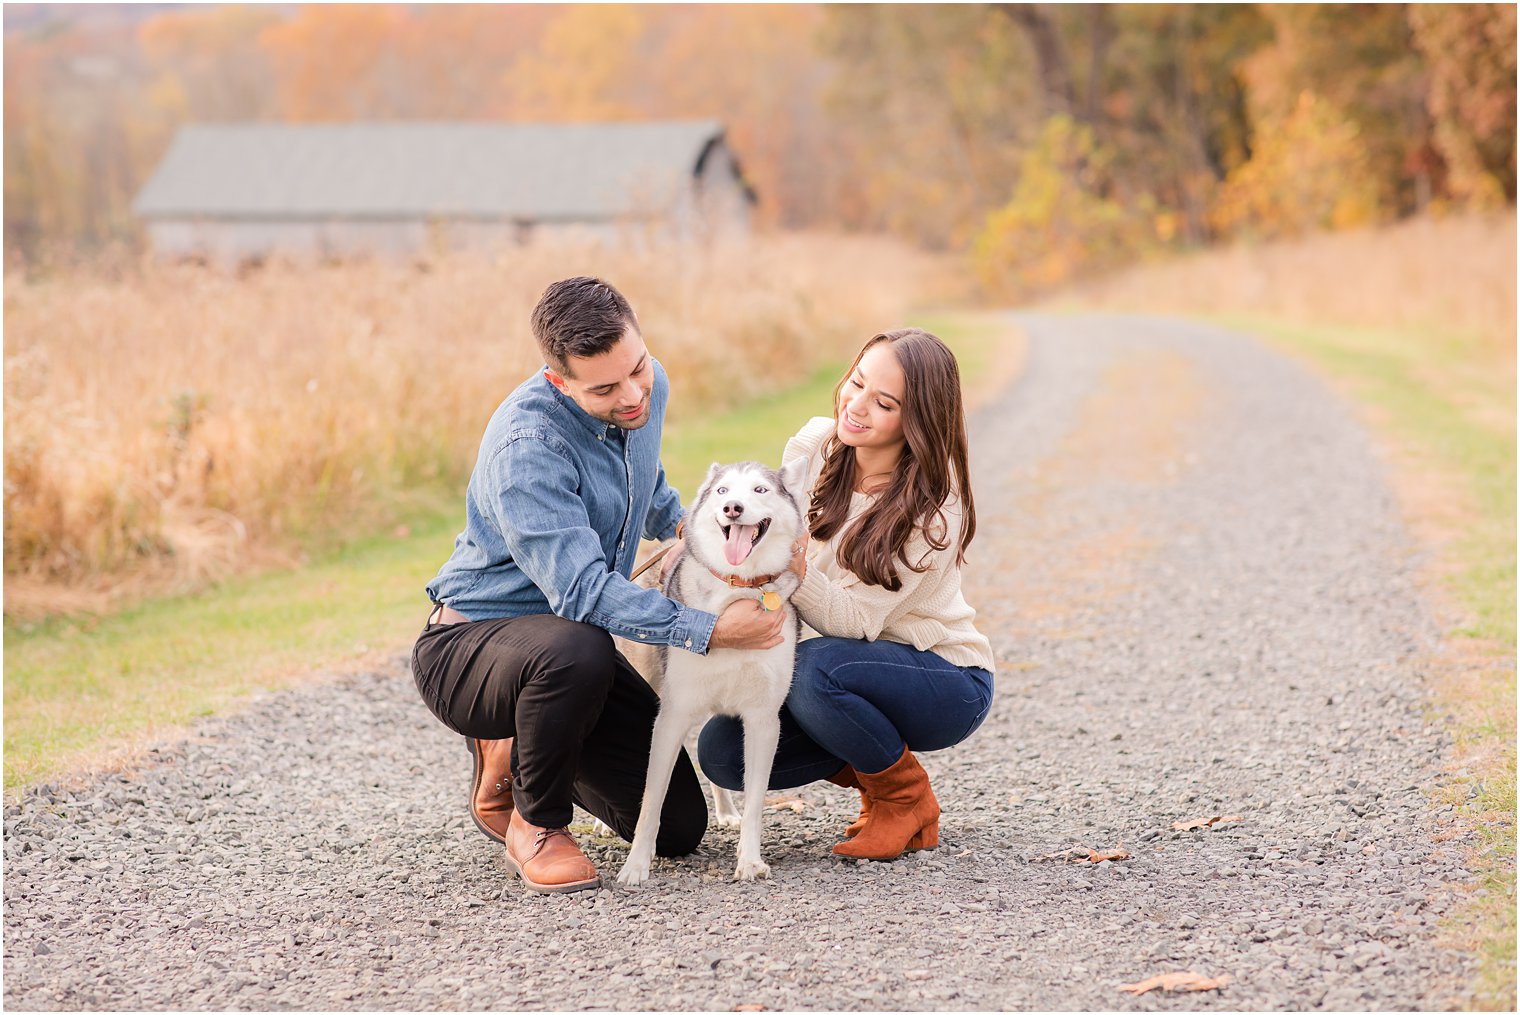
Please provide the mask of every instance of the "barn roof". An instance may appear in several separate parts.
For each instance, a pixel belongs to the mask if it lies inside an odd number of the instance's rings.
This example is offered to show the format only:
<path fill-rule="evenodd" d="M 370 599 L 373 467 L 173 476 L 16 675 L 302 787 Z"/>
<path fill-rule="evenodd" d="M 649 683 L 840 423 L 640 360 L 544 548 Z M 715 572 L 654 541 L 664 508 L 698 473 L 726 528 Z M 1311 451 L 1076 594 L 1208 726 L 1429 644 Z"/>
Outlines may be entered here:
<path fill-rule="evenodd" d="M 723 125 L 714 121 L 595 124 L 371 123 L 316 125 L 270 124 L 191 125 L 180 130 L 160 165 L 134 201 L 134 210 L 143 217 L 326 218 L 469 217 L 572 221 L 659 214 L 686 185 L 714 147 L 724 141 Z"/>

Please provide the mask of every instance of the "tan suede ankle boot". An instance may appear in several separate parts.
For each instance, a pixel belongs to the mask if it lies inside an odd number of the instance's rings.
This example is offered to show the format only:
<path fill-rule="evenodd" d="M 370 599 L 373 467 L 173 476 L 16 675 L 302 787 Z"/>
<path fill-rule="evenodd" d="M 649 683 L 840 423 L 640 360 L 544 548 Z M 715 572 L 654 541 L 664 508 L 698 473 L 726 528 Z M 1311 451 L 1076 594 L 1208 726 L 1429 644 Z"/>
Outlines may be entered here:
<path fill-rule="evenodd" d="M 925 771 L 912 753 L 905 748 L 902 756 L 889 768 L 877 773 L 855 773 L 871 803 L 871 811 L 861 831 L 854 837 L 833 847 L 833 853 L 844 857 L 883 860 L 894 859 L 908 849 L 931 849 L 937 847 L 940 810 Z"/>
<path fill-rule="evenodd" d="M 864 790 L 853 767 L 848 764 L 826 780 L 841 787 L 856 789 L 860 794 L 860 812 L 857 820 L 848 826 L 845 832 L 846 838 L 852 838 L 863 828 L 870 814 L 871 802 Z"/>

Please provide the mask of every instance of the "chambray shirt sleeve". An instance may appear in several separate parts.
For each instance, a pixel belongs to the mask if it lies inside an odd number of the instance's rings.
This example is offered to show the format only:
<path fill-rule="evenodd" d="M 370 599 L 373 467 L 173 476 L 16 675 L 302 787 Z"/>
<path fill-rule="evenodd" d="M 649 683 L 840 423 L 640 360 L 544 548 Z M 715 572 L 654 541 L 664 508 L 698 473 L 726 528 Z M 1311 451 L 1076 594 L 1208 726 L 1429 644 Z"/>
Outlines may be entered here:
<path fill-rule="evenodd" d="M 662 461 L 656 477 L 655 490 L 646 518 L 643 535 L 645 539 L 661 541 L 674 538 L 677 526 L 685 512 L 681 504 L 678 492 L 668 484 Z"/>
<path fill-rule="evenodd" d="M 541 589 L 554 613 L 566 619 L 593 624 L 625 638 L 680 647 L 705 655 L 717 616 L 677 604 L 655 590 L 643 588 L 608 570 L 599 535 L 592 527 L 580 497 L 577 471 L 568 456 L 557 451 L 543 434 L 536 432 L 512 437 L 490 460 L 492 488 L 500 493 L 489 505 L 515 564 Z"/>

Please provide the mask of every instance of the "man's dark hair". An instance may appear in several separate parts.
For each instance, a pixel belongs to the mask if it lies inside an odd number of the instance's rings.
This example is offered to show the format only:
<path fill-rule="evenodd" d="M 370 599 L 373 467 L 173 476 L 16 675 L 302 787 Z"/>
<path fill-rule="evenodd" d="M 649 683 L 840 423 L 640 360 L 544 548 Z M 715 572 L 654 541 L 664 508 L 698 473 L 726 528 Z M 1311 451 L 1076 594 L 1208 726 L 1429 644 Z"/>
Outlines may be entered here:
<path fill-rule="evenodd" d="M 546 362 L 561 375 L 570 376 L 567 366 L 568 356 L 592 357 L 606 353 L 621 339 L 629 327 L 638 332 L 638 323 L 626 298 L 611 285 L 597 278 L 582 276 L 555 282 L 545 290 L 532 314 L 531 324 L 534 335 Z"/>

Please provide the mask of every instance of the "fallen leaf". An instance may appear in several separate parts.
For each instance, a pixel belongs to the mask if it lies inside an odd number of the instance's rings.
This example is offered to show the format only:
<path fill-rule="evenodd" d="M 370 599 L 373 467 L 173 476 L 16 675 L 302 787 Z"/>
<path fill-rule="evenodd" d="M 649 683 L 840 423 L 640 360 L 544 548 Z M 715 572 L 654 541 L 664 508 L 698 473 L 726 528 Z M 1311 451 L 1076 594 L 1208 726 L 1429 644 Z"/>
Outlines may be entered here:
<path fill-rule="evenodd" d="M 801 815 L 807 811 L 807 803 L 800 798 L 785 796 L 766 797 L 765 806 L 766 811 L 790 810 Z"/>
<path fill-rule="evenodd" d="M 761 1004 L 744 1004 L 736 1006 L 733 1010 L 735 1012 L 755 1012 L 767 1010 L 765 1006 Z"/>
<path fill-rule="evenodd" d="M 1198 973 L 1189 971 L 1161 974 L 1136 983 L 1121 985 L 1119 989 L 1136 995 L 1140 995 L 1154 989 L 1170 992 L 1184 992 L 1214 990 L 1222 989 L 1230 980 L 1229 975 L 1222 975 L 1216 978 L 1208 978 Z"/>
<path fill-rule="evenodd" d="M 1196 819 L 1188 821 L 1174 822 L 1171 826 L 1173 830 L 1184 831 L 1189 831 L 1218 824 L 1238 822 L 1244 819 L 1239 815 L 1229 815 L 1227 816 L 1215 816 L 1205 819 Z"/>
<path fill-rule="evenodd" d="M 1033 858 L 1032 862 L 1051 861 L 1100 863 L 1105 861 L 1130 859 L 1131 855 L 1123 849 L 1122 842 L 1117 849 L 1102 853 L 1089 847 L 1076 847 Z"/>
<path fill-rule="evenodd" d="M 967 849 L 957 854 L 956 853 L 955 858 L 962 858 L 973 855 L 973 850 Z"/>
<path fill-rule="evenodd" d="M 1117 849 L 1101 853 L 1097 850 L 1089 849 L 1086 857 L 1073 857 L 1070 862 L 1091 862 L 1096 864 L 1108 861 L 1131 859 L 1130 854 L 1124 850 L 1121 844 Z"/>
<path fill-rule="evenodd" d="M 1069 849 L 1032 858 L 1031 862 L 1058 861 L 1065 861 L 1070 859 L 1075 850 Z"/>

